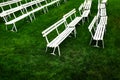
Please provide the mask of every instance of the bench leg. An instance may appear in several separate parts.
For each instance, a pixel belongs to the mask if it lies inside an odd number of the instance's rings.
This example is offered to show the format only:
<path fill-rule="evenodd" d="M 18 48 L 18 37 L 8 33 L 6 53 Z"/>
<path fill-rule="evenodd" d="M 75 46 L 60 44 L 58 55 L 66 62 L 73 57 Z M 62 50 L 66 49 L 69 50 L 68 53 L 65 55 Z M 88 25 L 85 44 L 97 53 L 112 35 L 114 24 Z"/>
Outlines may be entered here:
<path fill-rule="evenodd" d="M 46 47 L 46 51 L 44 52 L 47 52 L 48 48 L 49 47 Z"/>
<path fill-rule="evenodd" d="M 87 21 L 89 22 L 89 17 L 87 17 Z"/>
<path fill-rule="evenodd" d="M 60 49 L 58 45 L 58 51 L 59 57 L 61 54 L 60 53 Z"/>
<path fill-rule="evenodd" d="M 45 9 L 46 7 L 46 12 L 48 12 L 48 9 L 46 5 Z"/>
<path fill-rule="evenodd" d="M 90 46 L 92 42 L 92 36 L 91 39 L 89 43 Z"/>
<path fill-rule="evenodd" d="M 45 9 L 43 7 L 43 12 L 46 14 L 47 13 Z"/>
<path fill-rule="evenodd" d="M 32 19 L 30 15 L 29 16 L 31 23 L 32 21 Z"/>
<path fill-rule="evenodd" d="M 58 0 L 57 5 L 58 7 L 60 4 Z"/>
<path fill-rule="evenodd" d="M 7 25 L 6 26 L 6 30 L 8 30 Z"/>
<path fill-rule="evenodd" d="M 95 47 L 100 47 L 98 45 L 98 41 L 97 39 Z"/>
<path fill-rule="evenodd" d="M 35 20 L 35 18 L 36 18 L 34 13 L 32 14 Z"/>
<path fill-rule="evenodd" d="M 102 43 L 104 49 L 104 40 L 102 40 Z"/>
<path fill-rule="evenodd" d="M 76 33 L 77 35 L 76 29 L 74 26 L 74 35 L 76 39 Z"/>
<path fill-rule="evenodd" d="M 83 25 L 84 23 L 84 18 L 83 16 L 82 23 Z"/>
<path fill-rule="evenodd" d="M 58 6 L 60 6 L 60 2 L 58 0 Z"/>
<path fill-rule="evenodd" d="M 15 24 L 14 22 L 12 29 L 10 30 L 14 32 L 14 28 L 17 33 L 17 29 Z"/>
<path fill-rule="evenodd" d="M 55 55 L 56 46 L 55 48 L 54 46 L 53 52 L 50 54 Z"/>

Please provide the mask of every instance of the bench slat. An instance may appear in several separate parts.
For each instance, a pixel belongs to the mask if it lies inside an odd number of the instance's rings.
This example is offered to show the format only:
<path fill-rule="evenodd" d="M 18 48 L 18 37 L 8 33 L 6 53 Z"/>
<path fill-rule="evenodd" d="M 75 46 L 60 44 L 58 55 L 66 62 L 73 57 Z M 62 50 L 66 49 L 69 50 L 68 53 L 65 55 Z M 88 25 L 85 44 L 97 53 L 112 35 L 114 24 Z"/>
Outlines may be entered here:
<path fill-rule="evenodd" d="M 46 46 L 49 47 L 57 47 L 64 39 L 68 37 L 68 35 L 75 29 L 73 28 L 67 28 L 59 35 Z"/>
<path fill-rule="evenodd" d="M 66 26 L 71 27 L 73 27 L 79 23 L 82 19 L 82 17 L 76 17 L 76 18 Z"/>
<path fill-rule="evenodd" d="M 2 7 L 13 4 L 21 1 L 22 0 L 13 0 L 9 1 L 0 3 L 0 7 Z"/>
<path fill-rule="evenodd" d="M 84 17 L 88 17 L 88 16 L 90 12 L 90 10 L 86 10 L 82 12 L 84 13 L 80 16 Z"/>
<path fill-rule="evenodd" d="M 43 36 L 43 37 L 47 36 L 47 35 L 58 27 L 65 22 L 64 19 L 61 19 L 54 24 L 42 32 Z"/>

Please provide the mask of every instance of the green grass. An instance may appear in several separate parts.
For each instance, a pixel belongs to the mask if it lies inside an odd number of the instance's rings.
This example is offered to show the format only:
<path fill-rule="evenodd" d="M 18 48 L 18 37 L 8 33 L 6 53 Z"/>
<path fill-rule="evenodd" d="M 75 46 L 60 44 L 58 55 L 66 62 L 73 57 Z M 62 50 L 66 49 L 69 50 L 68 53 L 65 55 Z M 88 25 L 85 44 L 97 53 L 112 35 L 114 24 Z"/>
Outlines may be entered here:
<path fill-rule="evenodd" d="M 97 13 L 97 0 L 93 0 L 92 8 L 92 12 L 90 17 L 90 21 L 89 23 L 86 21 L 85 25 L 76 26 L 77 30 L 77 38 L 72 37 L 68 38 L 60 45 L 61 51 L 61 56 L 54 56 L 50 54 L 49 53 L 50 49 L 47 53 L 45 53 L 46 43 L 45 39 L 42 36 L 41 32 L 60 19 L 61 19 L 64 14 L 68 12 L 74 8 L 78 9 L 79 5 L 84 1 L 82 0 L 68 0 L 68 2 L 64 3 L 63 3 L 58 7 L 56 7 L 52 6 L 47 14 L 43 14 L 40 12 L 35 13 L 36 17 L 36 19 L 31 23 L 26 23 L 25 19 L 17 23 L 18 32 L 16 33 L 9 31 L 5 31 L 5 26 L 2 20 L 1 19 L 0 26 L 0 80 L 120 80 L 120 44 L 119 46 L 120 38 L 120 19 L 119 0 L 108 0 L 107 8 L 108 20 L 107 31 L 104 38 L 105 42 L 105 47 L 104 49 L 100 48 L 95 48 L 89 45 L 89 42 L 91 37 L 89 32 L 87 28 L 95 14 Z"/>

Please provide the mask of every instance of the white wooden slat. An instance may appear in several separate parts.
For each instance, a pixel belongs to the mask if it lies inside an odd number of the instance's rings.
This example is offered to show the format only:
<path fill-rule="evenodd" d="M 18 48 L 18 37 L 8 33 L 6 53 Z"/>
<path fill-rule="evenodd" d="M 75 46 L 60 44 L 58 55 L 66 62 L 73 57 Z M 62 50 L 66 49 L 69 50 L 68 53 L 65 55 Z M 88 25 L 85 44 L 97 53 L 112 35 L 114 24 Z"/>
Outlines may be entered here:
<path fill-rule="evenodd" d="M 13 8 L 2 12 L 1 14 L 0 12 L 0 17 L 3 17 L 11 14 L 24 8 L 21 6 L 20 6 Z"/>
<path fill-rule="evenodd" d="M 82 17 L 77 17 L 66 26 L 70 27 L 73 27 L 77 25 L 82 19 Z"/>
<path fill-rule="evenodd" d="M 98 9 L 102 9 L 106 8 L 106 5 L 101 3 L 102 4 L 98 4 Z"/>
<path fill-rule="evenodd" d="M 63 41 L 67 36 L 68 38 L 68 35 L 75 29 L 73 28 L 66 28 L 63 32 L 52 41 L 46 46 L 51 47 L 57 47 L 62 41 L 63 43 Z"/>
<path fill-rule="evenodd" d="M 78 9 L 80 11 L 82 11 L 83 7 L 83 4 L 81 4 Z"/>
<path fill-rule="evenodd" d="M 25 18 L 26 17 L 30 15 L 30 13 L 28 13 L 23 15 L 22 15 L 4 24 L 8 25 L 11 24 L 12 24 L 20 20 Z"/>
<path fill-rule="evenodd" d="M 84 11 L 83 12 L 82 17 L 88 17 L 89 13 L 90 15 L 90 10 L 86 10 Z"/>
<path fill-rule="evenodd" d="M 62 17 L 66 18 L 64 19 L 66 19 L 72 15 L 76 13 L 76 10 L 74 9 L 70 11 Z"/>
<path fill-rule="evenodd" d="M 86 3 L 84 6 L 84 10 L 87 10 L 91 8 L 91 3 Z"/>
<path fill-rule="evenodd" d="M 101 2 L 106 4 L 107 2 L 107 0 L 101 0 L 103 1 Z"/>
<path fill-rule="evenodd" d="M 56 23 L 52 25 L 48 28 L 42 32 L 43 36 L 43 37 L 47 36 L 47 35 L 58 27 L 65 22 L 64 19 L 60 19 L 60 20 L 56 22 Z"/>
<path fill-rule="evenodd" d="M 22 0 L 12 0 L 8 1 L 0 3 L 0 7 L 2 7 L 13 4 L 21 1 Z"/>
<path fill-rule="evenodd" d="M 44 6 L 40 6 L 42 7 L 39 7 L 29 12 L 31 14 L 43 9 L 44 9 Z"/>
<path fill-rule="evenodd" d="M 106 9 L 105 7 L 104 9 L 100 9 L 100 16 L 102 17 L 103 16 L 107 16 Z"/>
<path fill-rule="evenodd" d="M 103 40 L 103 35 L 105 30 L 105 26 L 99 24 L 97 27 L 97 30 L 96 28 L 95 34 L 93 38 L 95 40 Z"/>
<path fill-rule="evenodd" d="M 103 31 L 101 36 L 101 40 L 103 40 L 104 35 L 105 31 L 105 26 L 103 26 L 102 30 L 103 28 L 102 32 Z"/>
<path fill-rule="evenodd" d="M 54 4 L 58 2 L 60 0 L 55 0 L 51 2 L 46 4 L 45 7 L 47 7 Z"/>
<path fill-rule="evenodd" d="M 66 39 L 70 33 L 75 29 L 73 28 L 66 28 L 61 34 L 59 38 L 56 42 L 52 44 L 53 48 L 54 46 L 57 47 L 60 43 L 61 45 L 61 41 L 62 43 L 64 39 L 65 41 L 65 37 Z"/>
<path fill-rule="evenodd" d="M 97 16 L 95 16 L 90 24 L 88 28 L 90 32 L 91 32 L 91 31 L 95 24 L 97 19 Z"/>
<path fill-rule="evenodd" d="M 99 24 L 103 25 L 107 25 L 107 21 L 108 17 L 106 16 L 102 17 L 100 17 L 100 21 Z"/>

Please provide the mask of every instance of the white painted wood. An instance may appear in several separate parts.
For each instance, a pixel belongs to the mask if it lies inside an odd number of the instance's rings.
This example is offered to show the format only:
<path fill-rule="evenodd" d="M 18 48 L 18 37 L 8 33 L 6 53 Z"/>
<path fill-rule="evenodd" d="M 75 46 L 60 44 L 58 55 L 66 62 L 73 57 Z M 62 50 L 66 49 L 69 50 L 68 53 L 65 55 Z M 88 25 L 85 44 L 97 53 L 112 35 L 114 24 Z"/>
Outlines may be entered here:
<path fill-rule="evenodd" d="M 98 4 L 98 9 L 102 9 L 106 8 L 106 5 L 102 3 L 100 4 Z"/>
<path fill-rule="evenodd" d="M 92 40 L 95 40 L 96 41 L 96 44 L 95 47 L 99 47 L 98 43 L 99 41 L 102 40 L 102 44 L 104 49 L 104 40 L 103 40 L 103 37 L 104 37 L 104 32 L 105 32 L 105 29 L 107 24 L 107 16 L 106 17 L 100 17 L 100 21 L 98 25 L 95 25 L 96 22 L 99 20 L 97 18 L 99 18 L 96 15 L 90 24 L 88 28 L 90 33 L 91 33 L 91 40 L 90 40 L 90 44 L 91 44 Z M 91 30 L 94 29 L 94 32 Z M 96 26 L 96 27 L 95 26 Z M 95 28 L 94 28 L 95 27 Z"/>
<path fill-rule="evenodd" d="M 0 7 L 1 7 L 13 4 L 21 1 L 22 0 L 12 0 L 8 1 L 0 3 Z"/>
<path fill-rule="evenodd" d="M 100 21 L 99 24 L 103 25 L 107 25 L 107 21 L 108 17 L 106 16 L 102 17 L 100 17 Z"/>
<path fill-rule="evenodd" d="M 107 2 L 107 0 L 101 0 L 103 1 L 101 2 L 106 4 Z"/>
<path fill-rule="evenodd" d="M 59 57 L 60 55 L 60 50 L 59 46 L 71 33 L 75 30 L 75 26 L 74 28 L 70 28 L 68 27 L 63 30 L 63 32 L 59 33 L 57 28 L 63 24 L 65 25 L 64 22 L 65 24 L 65 20 L 64 19 L 60 19 L 60 20 L 56 22 L 56 23 L 52 25 L 48 28 L 42 32 L 44 38 L 45 36 L 47 43 L 46 51 L 48 47 L 53 48 L 53 52 L 51 54 L 55 55 L 55 51 L 57 47 L 58 49 Z M 55 30 L 56 30 L 56 31 L 58 35 L 58 36 L 51 41 L 48 40 L 47 35 L 48 35 L 53 31 Z"/>
<path fill-rule="evenodd" d="M 74 9 L 70 11 L 63 16 L 64 20 L 65 18 L 66 23 L 66 27 L 75 27 L 82 19 L 82 17 L 81 16 L 77 17 L 76 14 L 76 10 Z M 71 20 L 71 22 L 69 23 L 67 22 L 67 18 L 70 18 Z M 72 20 L 72 15 L 74 15 L 74 18 Z M 79 7 L 79 9 L 80 9 L 80 8 Z"/>
<path fill-rule="evenodd" d="M 104 9 L 100 9 L 100 15 L 101 17 L 106 16 L 107 16 L 106 9 L 105 7 Z"/>
<path fill-rule="evenodd" d="M 11 0 L 9 1 L 8 1 L 0 3 L 0 8 L 1 6 L 2 11 L 4 11 L 4 7 L 3 9 L 4 6 L 10 6 L 8 7 L 12 8 L 11 5 L 15 3 L 18 5 L 16 6 L 20 6 L 18 4 L 19 2 L 21 6 L 21 0 Z"/>

